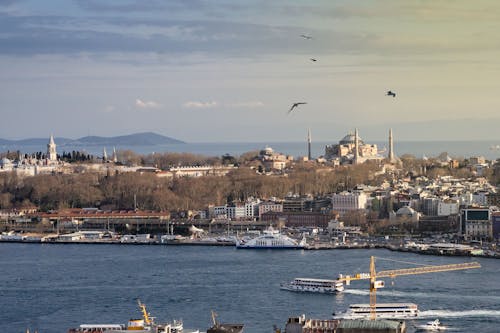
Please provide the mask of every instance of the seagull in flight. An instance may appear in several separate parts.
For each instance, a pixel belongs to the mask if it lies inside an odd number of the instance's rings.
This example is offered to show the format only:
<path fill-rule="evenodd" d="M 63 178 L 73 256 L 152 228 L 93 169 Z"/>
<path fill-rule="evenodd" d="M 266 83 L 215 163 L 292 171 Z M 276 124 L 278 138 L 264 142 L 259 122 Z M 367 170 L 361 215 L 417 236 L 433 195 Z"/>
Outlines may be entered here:
<path fill-rule="evenodd" d="M 314 37 L 310 36 L 304 34 L 302 34 L 299 36 L 305 39 L 311 39 Z"/>
<path fill-rule="evenodd" d="M 300 105 L 304 104 L 308 104 L 305 102 L 296 102 L 298 103 L 293 103 L 293 104 L 290 109 L 289 108 L 288 114 L 292 112 L 292 110 Z"/>
<path fill-rule="evenodd" d="M 311 61 L 316 62 L 317 60 L 318 59 L 312 58 L 310 58 Z"/>
<path fill-rule="evenodd" d="M 392 96 L 394 98 L 396 97 L 396 93 L 391 91 L 390 89 L 388 92 L 387 90 L 386 96 Z"/>

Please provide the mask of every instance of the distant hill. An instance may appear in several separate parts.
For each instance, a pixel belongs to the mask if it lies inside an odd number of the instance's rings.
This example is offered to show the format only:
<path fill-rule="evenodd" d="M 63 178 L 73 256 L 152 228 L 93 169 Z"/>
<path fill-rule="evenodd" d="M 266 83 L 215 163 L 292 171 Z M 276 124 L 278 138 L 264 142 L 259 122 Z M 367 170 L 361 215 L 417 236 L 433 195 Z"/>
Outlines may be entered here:
<path fill-rule="evenodd" d="M 181 144 L 185 142 L 169 137 L 150 132 L 145 132 L 143 133 L 139 133 L 127 135 L 111 137 L 88 136 L 77 139 L 73 139 L 54 137 L 55 143 L 59 146 L 71 145 L 78 146 L 103 146 L 107 145 L 122 146 L 143 146 L 169 144 Z M 48 142 L 48 138 L 28 138 L 30 139 L 12 140 L 0 139 L 0 145 L 46 145 Z"/>

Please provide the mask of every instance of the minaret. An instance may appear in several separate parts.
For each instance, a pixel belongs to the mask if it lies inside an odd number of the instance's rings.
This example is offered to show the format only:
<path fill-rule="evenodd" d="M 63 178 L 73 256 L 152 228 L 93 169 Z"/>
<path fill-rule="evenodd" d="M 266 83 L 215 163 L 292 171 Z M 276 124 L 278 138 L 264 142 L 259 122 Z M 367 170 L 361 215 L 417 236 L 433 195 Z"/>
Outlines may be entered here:
<path fill-rule="evenodd" d="M 308 135 L 307 139 L 308 143 L 308 160 L 310 161 L 312 159 L 311 152 L 311 133 L 309 128 L 308 130 Z"/>
<path fill-rule="evenodd" d="M 49 144 L 47 144 L 47 159 L 50 161 L 57 161 L 57 158 L 56 145 L 54 141 L 54 140 L 52 133 L 49 140 Z"/>
<path fill-rule="evenodd" d="M 103 156 L 102 160 L 103 158 L 103 163 L 104 163 L 108 162 L 108 158 L 106 149 L 104 146 L 103 151 Z"/>
<path fill-rule="evenodd" d="M 118 161 L 117 155 L 115 147 L 113 147 L 113 152 L 112 159 L 114 163 L 117 163 Z"/>
<path fill-rule="evenodd" d="M 358 130 L 356 127 L 355 132 L 355 151 L 354 160 L 354 164 L 358 164 L 359 162 L 359 143 L 358 134 Z"/>
<path fill-rule="evenodd" d="M 389 149 L 388 156 L 389 162 L 393 163 L 394 161 L 394 155 L 393 144 L 393 140 L 392 127 L 389 131 Z"/>

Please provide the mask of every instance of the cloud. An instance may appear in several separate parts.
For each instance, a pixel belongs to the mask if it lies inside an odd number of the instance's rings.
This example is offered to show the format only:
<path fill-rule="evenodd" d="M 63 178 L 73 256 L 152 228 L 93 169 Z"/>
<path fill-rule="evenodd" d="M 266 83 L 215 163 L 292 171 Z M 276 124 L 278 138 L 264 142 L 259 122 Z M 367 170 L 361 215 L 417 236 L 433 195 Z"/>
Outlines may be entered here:
<path fill-rule="evenodd" d="M 161 107 L 161 104 L 158 103 L 153 101 L 144 101 L 140 99 L 136 99 L 135 104 L 136 107 L 142 109 L 156 109 Z"/>
<path fill-rule="evenodd" d="M 249 101 L 247 102 L 239 102 L 231 103 L 227 104 L 228 107 L 241 108 L 254 108 L 263 107 L 264 105 L 265 104 L 259 101 Z"/>
<path fill-rule="evenodd" d="M 182 105 L 186 108 L 199 108 L 197 109 L 206 108 L 212 108 L 218 105 L 218 103 L 214 101 L 208 102 L 190 101 L 187 102 Z"/>

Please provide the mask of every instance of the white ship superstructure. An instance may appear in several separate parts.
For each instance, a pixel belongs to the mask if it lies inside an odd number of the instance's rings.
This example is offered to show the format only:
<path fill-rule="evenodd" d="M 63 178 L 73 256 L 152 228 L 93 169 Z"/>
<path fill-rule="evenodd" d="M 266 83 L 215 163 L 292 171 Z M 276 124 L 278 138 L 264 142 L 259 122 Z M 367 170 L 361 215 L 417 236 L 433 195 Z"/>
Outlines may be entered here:
<path fill-rule="evenodd" d="M 262 235 L 247 241 L 239 240 L 236 243 L 237 248 L 262 249 L 302 249 L 306 246 L 306 242 L 304 237 L 301 241 L 298 241 L 281 233 L 281 232 L 270 227 L 264 231 Z"/>

